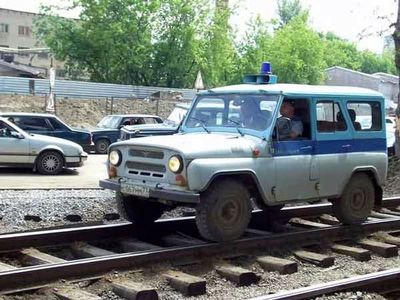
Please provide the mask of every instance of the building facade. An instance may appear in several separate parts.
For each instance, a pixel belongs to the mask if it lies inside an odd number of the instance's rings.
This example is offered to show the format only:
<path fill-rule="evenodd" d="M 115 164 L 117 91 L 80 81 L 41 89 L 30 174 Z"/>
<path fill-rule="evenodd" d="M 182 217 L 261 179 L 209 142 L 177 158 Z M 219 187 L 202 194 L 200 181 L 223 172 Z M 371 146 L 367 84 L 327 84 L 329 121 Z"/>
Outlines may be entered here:
<path fill-rule="evenodd" d="M 33 25 L 34 19 L 37 15 L 37 14 L 0 8 L 0 47 L 6 48 L 23 49 L 43 47 L 44 45 L 38 41 L 33 32 Z M 51 58 L 49 53 L 23 54 L 8 55 L 7 61 L 10 62 L 10 59 L 15 64 L 39 68 L 44 70 L 47 76 L 51 63 Z M 53 65 L 59 73 L 62 73 L 63 63 L 54 60 Z M 4 54 L 0 54 L 0 59 L 5 59 Z"/>
<path fill-rule="evenodd" d="M 326 85 L 350 86 L 367 88 L 375 90 L 381 93 L 385 96 L 386 102 L 386 107 L 391 113 L 395 110 L 397 106 L 397 100 L 399 92 L 399 77 L 394 75 L 383 73 L 379 73 L 369 74 L 352 70 L 350 69 L 335 66 L 330 68 L 326 69 Z"/>

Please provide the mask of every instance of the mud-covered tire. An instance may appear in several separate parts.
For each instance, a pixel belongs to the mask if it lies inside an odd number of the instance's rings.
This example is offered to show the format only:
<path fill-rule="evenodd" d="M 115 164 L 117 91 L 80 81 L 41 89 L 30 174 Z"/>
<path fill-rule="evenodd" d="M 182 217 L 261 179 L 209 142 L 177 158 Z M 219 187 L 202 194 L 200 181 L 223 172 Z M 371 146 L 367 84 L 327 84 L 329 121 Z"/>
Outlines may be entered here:
<path fill-rule="evenodd" d="M 227 241 L 237 239 L 243 234 L 249 223 L 251 216 L 252 207 L 249 193 L 245 186 L 239 181 L 228 179 L 217 182 L 211 185 L 208 190 L 201 194 L 201 198 L 196 210 L 196 224 L 202 237 L 208 240 L 215 241 Z"/>
<path fill-rule="evenodd" d="M 107 139 L 100 139 L 96 141 L 95 146 L 95 152 L 99 154 L 107 154 L 107 151 L 110 144 L 110 141 Z"/>
<path fill-rule="evenodd" d="M 160 203 L 142 200 L 134 196 L 124 195 L 117 191 L 116 196 L 117 208 L 120 215 L 122 217 L 129 221 L 139 225 L 146 224 L 151 224 L 156 220 L 160 218 L 164 211 L 164 206 Z"/>
<path fill-rule="evenodd" d="M 37 169 L 39 173 L 46 175 L 55 175 L 59 174 L 62 170 L 64 165 L 64 159 L 63 155 L 56 151 L 44 151 L 46 152 L 41 153 L 37 159 L 36 162 L 36 169 Z"/>
<path fill-rule="evenodd" d="M 371 213 L 375 202 L 375 189 L 374 184 L 367 174 L 360 173 L 352 176 L 352 177 L 346 186 L 340 198 L 331 200 L 334 214 L 339 221 L 344 224 L 359 224 L 365 221 Z"/>

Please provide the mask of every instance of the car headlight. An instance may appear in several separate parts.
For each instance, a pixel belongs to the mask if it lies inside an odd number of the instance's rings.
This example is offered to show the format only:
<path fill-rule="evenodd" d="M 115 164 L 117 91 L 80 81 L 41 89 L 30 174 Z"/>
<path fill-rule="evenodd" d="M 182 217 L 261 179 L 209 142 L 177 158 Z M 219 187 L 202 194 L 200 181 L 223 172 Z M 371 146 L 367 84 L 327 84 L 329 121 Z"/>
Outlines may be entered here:
<path fill-rule="evenodd" d="M 122 155 L 120 151 L 118 150 L 112 150 L 109 155 L 109 161 L 112 165 L 117 166 L 119 166 L 122 160 Z"/>
<path fill-rule="evenodd" d="M 182 171 L 183 167 L 183 161 L 181 157 L 177 155 L 174 155 L 169 158 L 168 165 L 169 169 L 174 173 L 179 173 Z"/>

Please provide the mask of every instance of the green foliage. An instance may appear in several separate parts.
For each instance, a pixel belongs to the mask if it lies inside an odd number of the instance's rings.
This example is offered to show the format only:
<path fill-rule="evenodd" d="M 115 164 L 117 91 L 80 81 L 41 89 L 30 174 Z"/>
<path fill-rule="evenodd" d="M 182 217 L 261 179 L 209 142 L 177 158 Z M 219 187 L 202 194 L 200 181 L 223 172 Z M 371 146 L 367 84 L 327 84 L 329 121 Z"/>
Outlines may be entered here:
<path fill-rule="evenodd" d="M 81 7 L 80 20 L 63 19 L 54 14 L 50 8 L 43 8 L 42 15 L 35 20 L 35 33 L 43 43 L 50 47 L 56 58 L 65 62 L 67 73 L 70 78 L 88 77 L 93 81 L 140 85 L 145 85 L 192 88 L 197 72 L 201 70 L 206 87 L 240 83 L 244 74 L 258 72 L 261 61 L 270 61 L 279 82 L 317 84 L 323 83 L 325 67 L 340 66 L 368 73 L 383 72 L 397 74 L 393 60 L 394 54 L 389 52 L 379 55 L 366 51 L 359 51 L 354 44 L 338 37 L 331 33 L 323 34 L 315 32 L 307 23 L 308 12 L 301 7 L 299 0 L 279 0 L 280 27 L 257 19 L 253 20 L 244 36 L 235 43 L 234 30 L 228 23 L 233 12 L 224 5 L 215 6 L 212 1 L 200 0 L 75 0 L 75 4 Z"/>
<path fill-rule="evenodd" d="M 306 22 L 308 18 L 308 10 L 303 9 L 301 5 L 300 0 L 277 0 L 278 8 L 277 12 L 279 17 L 279 21 L 280 27 L 284 26 L 288 24 L 294 19 L 299 17 L 303 19 Z"/>

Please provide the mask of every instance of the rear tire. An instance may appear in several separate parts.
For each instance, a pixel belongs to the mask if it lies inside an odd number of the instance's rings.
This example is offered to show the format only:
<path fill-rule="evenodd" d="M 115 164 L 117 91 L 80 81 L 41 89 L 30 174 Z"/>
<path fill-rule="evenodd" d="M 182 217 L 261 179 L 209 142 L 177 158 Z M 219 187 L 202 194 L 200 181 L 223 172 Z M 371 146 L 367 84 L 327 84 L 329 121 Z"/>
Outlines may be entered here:
<path fill-rule="evenodd" d="M 206 239 L 213 241 L 227 241 L 237 239 L 243 234 L 249 223 L 251 216 L 252 207 L 250 199 L 250 195 L 244 184 L 235 180 L 227 179 L 215 183 L 205 192 L 201 196 L 200 202 L 197 207 L 196 212 L 196 224 L 201 235 Z"/>
<path fill-rule="evenodd" d="M 99 139 L 95 144 L 95 152 L 99 154 L 107 154 L 107 151 L 110 144 L 110 141 L 106 139 Z"/>
<path fill-rule="evenodd" d="M 333 212 L 337 219 L 344 224 L 359 224 L 365 221 L 371 213 L 375 203 L 375 188 L 373 183 L 368 174 L 360 173 L 352 176 L 352 177 L 346 186 L 340 198 L 332 200 Z"/>
<path fill-rule="evenodd" d="M 64 163 L 64 159 L 63 157 L 59 152 L 55 151 L 46 151 L 42 153 L 41 153 L 38 158 L 36 162 L 36 167 L 39 173 L 46 175 L 54 175 L 58 174 L 62 171 Z"/>
<path fill-rule="evenodd" d="M 117 208 L 121 216 L 127 220 L 134 223 L 138 225 L 147 224 L 151 224 L 156 220 L 160 218 L 164 211 L 164 207 L 161 203 L 146 201 L 142 200 L 138 197 L 127 195 L 117 192 L 116 195 Z"/>

